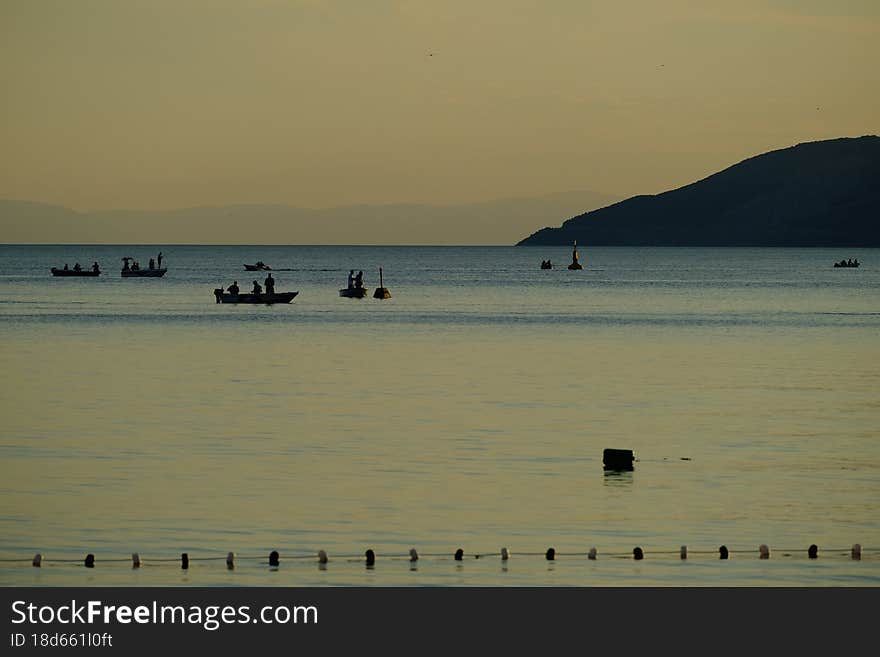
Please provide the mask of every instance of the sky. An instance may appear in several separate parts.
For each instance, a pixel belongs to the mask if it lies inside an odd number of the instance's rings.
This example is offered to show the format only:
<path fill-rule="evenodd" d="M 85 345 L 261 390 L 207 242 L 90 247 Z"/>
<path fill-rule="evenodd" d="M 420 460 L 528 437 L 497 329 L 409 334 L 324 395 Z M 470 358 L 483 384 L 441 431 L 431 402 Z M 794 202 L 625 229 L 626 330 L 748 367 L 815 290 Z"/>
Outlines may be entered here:
<path fill-rule="evenodd" d="M 366 0 L 0 0 L 0 79 L 3 91 L 0 127 L 0 198 L 53 203 L 81 211 L 120 209 L 158 210 L 210 205 L 268 203 L 317 208 L 359 204 L 419 203 L 447 205 L 584 190 L 621 197 L 659 192 L 692 182 L 751 156 L 805 141 L 880 133 L 880 4 L 874 0 L 737 0 L 733 2 L 666 0 L 445 0 L 441 2 Z"/>

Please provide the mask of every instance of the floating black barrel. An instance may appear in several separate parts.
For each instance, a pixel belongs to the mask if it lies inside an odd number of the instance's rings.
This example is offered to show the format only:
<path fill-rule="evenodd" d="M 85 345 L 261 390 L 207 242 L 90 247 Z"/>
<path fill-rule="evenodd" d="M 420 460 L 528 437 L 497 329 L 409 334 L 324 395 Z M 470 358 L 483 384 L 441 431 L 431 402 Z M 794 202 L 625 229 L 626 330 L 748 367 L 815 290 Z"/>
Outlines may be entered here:
<path fill-rule="evenodd" d="M 632 450 L 618 449 L 612 449 L 608 448 L 603 451 L 603 461 L 604 469 L 620 471 L 625 470 L 634 470 L 634 454 Z"/>

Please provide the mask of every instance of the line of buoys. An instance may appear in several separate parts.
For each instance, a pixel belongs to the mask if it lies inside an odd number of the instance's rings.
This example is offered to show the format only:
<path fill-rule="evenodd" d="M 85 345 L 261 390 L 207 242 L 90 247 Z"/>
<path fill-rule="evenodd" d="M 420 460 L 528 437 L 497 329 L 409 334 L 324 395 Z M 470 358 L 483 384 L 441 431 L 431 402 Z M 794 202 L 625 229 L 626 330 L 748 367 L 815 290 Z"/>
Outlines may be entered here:
<path fill-rule="evenodd" d="M 549 547 L 544 553 L 521 553 L 536 556 L 542 554 L 547 561 L 555 561 L 559 554 L 554 547 Z M 862 545 L 855 542 L 849 552 L 852 560 L 862 560 Z M 275 569 L 280 566 L 280 553 L 274 550 L 268 555 L 268 564 Z M 376 555 L 373 549 L 367 549 L 364 554 L 366 566 L 374 566 L 376 559 Z M 143 566 L 144 562 L 139 553 L 133 552 L 130 559 L 133 570 Z M 721 545 L 718 549 L 719 560 L 728 560 L 733 551 L 725 545 Z M 229 551 L 225 558 L 228 570 L 235 570 L 236 553 Z M 760 559 L 770 559 L 771 551 L 768 545 L 760 544 L 758 551 Z M 46 561 L 42 553 L 36 553 L 33 557 L 31 563 L 33 567 L 40 568 Z M 330 561 L 326 551 L 322 549 L 317 552 L 316 560 L 319 564 L 325 565 Z M 637 546 L 632 549 L 632 558 L 636 560 L 644 560 L 645 553 L 642 547 Z M 88 553 L 82 563 L 88 568 L 94 568 L 96 564 L 95 554 Z M 183 570 L 189 569 L 191 557 L 185 552 L 180 555 L 180 565 Z M 807 550 L 808 559 L 818 559 L 819 547 L 812 543 Z M 419 560 L 420 556 L 416 548 L 411 548 L 406 558 L 413 563 Z M 689 549 L 687 545 L 681 545 L 678 553 L 682 561 L 689 558 Z M 512 554 L 508 547 L 502 547 L 499 554 L 502 561 L 508 561 Z M 453 554 L 454 561 L 463 561 L 465 551 L 459 547 Z M 596 560 L 598 554 L 596 546 L 590 548 L 586 555 L 589 560 Z M 200 557 L 199 560 L 221 560 L 225 557 Z M 128 559 L 112 558 L 102 560 L 108 562 L 128 561 Z M 156 558 L 153 562 L 165 562 L 174 560 L 166 558 Z M 297 555 L 289 558 L 298 559 L 308 559 L 307 555 Z M 59 559 L 60 563 L 70 563 L 79 560 Z M 623 554 L 606 553 L 610 556 L 617 557 L 627 556 Z M 473 558 L 478 559 L 486 554 L 475 553 Z M 790 556 L 795 550 L 782 552 L 786 556 Z M 440 554 L 428 554 L 429 557 L 444 556 Z M 708 554 L 696 550 L 695 554 Z M 391 558 L 403 558 L 401 554 Z M 834 550 L 831 552 L 840 552 L 843 550 Z M 258 557 L 246 557 L 251 560 Z"/>

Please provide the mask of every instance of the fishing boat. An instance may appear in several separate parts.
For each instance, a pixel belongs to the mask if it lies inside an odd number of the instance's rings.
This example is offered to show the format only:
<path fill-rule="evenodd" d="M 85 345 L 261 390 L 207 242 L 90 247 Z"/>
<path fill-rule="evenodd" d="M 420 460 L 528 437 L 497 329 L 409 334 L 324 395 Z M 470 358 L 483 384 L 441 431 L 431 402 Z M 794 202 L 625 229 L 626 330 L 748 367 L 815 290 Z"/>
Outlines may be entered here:
<path fill-rule="evenodd" d="M 852 261 L 846 261 L 842 260 L 842 261 L 833 263 L 835 268 L 857 268 L 860 264 L 858 260 Z"/>
<path fill-rule="evenodd" d="M 258 261 L 254 264 L 245 264 L 243 265 L 246 271 L 268 271 L 272 269 L 272 268 L 261 261 Z"/>
<path fill-rule="evenodd" d="M 352 288 L 344 288 L 339 290 L 339 296 L 349 298 L 357 298 L 359 299 L 367 297 L 368 287 L 354 287 Z"/>
<path fill-rule="evenodd" d="M 101 272 L 99 270 L 89 269 L 78 270 L 72 269 L 60 269 L 52 266 L 51 273 L 57 277 L 95 277 L 99 276 Z"/>
<path fill-rule="evenodd" d="M 242 293 L 234 294 L 226 292 L 221 288 L 214 289 L 215 298 L 217 303 L 246 304 L 264 304 L 268 305 L 278 303 L 289 303 L 298 295 L 298 291 L 288 292 L 280 292 L 253 294 L 254 293 Z"/>
<path fill-rule="evenodd" d="M 136 261 L 131 257 L 123 257 L 122 259 L 124 263 L 121 273 L 121 277 L 162 277 L 167 272 L 167 268 L 151 268 L 141 269 L 137 261 Z M 129 264 L 129 260 L 133 261 L 131 265 Z"/>

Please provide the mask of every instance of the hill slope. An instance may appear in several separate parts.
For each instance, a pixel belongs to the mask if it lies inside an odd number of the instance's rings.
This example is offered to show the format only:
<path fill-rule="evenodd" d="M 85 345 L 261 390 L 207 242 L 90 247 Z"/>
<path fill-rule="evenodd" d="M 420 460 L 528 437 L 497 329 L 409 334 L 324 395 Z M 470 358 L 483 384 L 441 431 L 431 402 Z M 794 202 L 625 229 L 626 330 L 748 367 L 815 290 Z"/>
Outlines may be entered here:
<path fill-rule="evenodd" d="M 880 136 L 866 136 L 806 143 L 756 156 L 692 184 L 657 195 L 635 197 L 569 219 L 558 228 L 545 228 L 520 241 L 518 245 L 563 245 L 575 240 L 584 245 L 726 246 L 880 246 Z"/>

